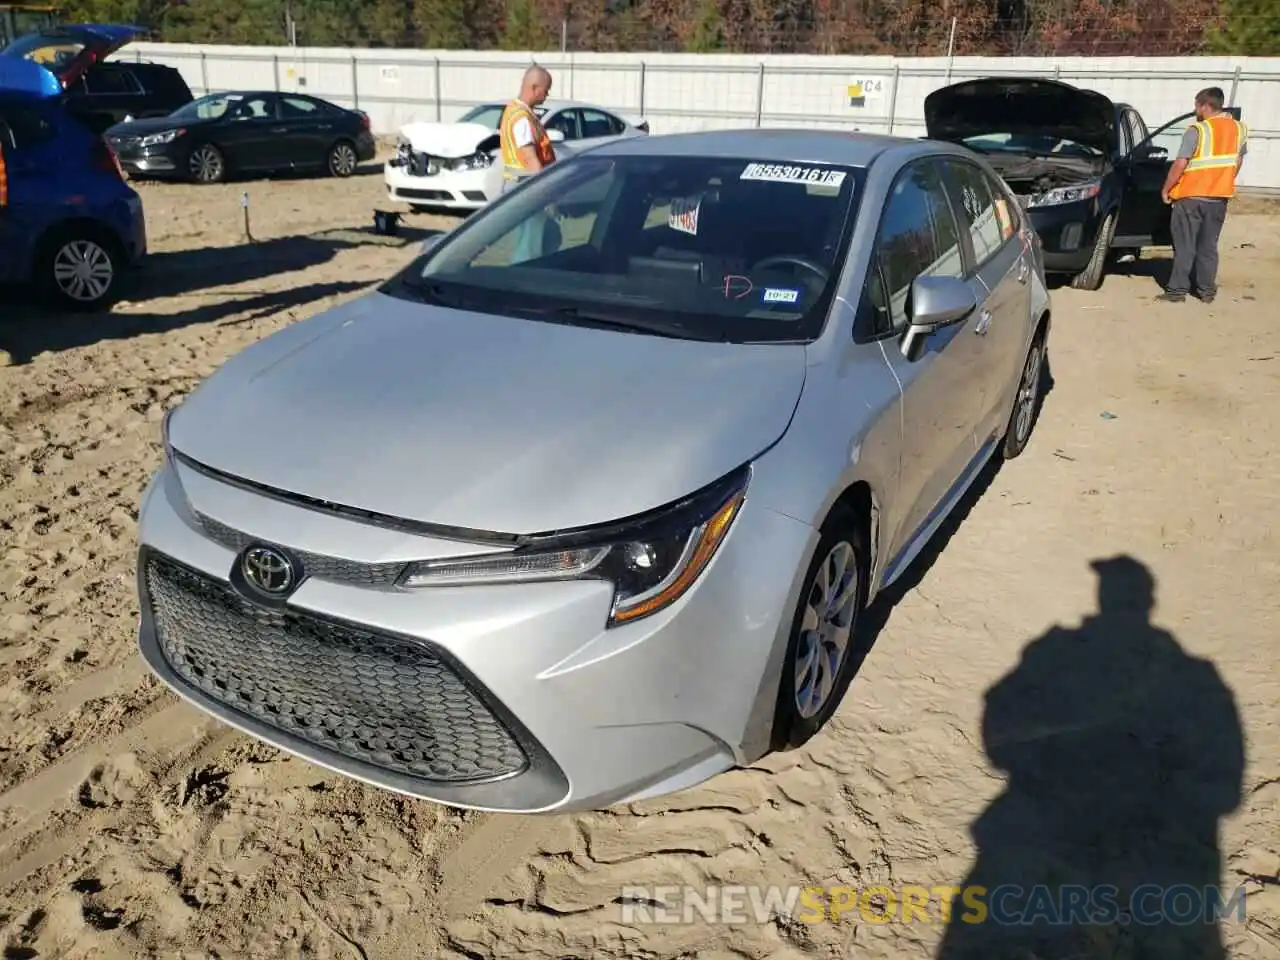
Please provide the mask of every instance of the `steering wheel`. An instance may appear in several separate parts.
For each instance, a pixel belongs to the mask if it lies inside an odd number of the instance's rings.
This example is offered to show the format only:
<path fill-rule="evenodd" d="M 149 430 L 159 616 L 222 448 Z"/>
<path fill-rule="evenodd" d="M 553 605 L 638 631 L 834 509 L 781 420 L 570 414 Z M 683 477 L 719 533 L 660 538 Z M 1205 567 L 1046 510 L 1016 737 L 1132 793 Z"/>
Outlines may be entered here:
<path fill-rule="evenodd" d="M 802 257 L 787 255 L 779 255 L 765 258 L 753 265 L 751 269 L 754 272 L 770 266 L 787 264 L 799 267 L 817 276 L 824 285 L 830 277 L 829 271 L 812 261 Z"/>

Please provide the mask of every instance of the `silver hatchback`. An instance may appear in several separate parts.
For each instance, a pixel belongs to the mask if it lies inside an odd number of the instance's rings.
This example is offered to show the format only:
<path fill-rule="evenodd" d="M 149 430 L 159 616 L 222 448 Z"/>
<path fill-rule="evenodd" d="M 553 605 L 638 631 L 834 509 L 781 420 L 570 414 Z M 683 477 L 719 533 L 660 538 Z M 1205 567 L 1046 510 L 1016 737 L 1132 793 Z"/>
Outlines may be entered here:
<path fill-rule="evenodd" d="M 549 168 L 443 237 L 374 293 L 276 333 L 231 359 L 166 419 L 164 463 L 145 494 L 140 527 L 141 654 L 176 692 L 242 730 L 339 772 L 403 793 L 461 807 L 524 812 L 595 808 L 679 790 L 812 736 L 833 713 L 856 665 L 851 640 L 866 604 L 903 572 L 992 456 L 1016 457 L 1027 444 L 1038 406 L 1050 316 L 1037 238 L 1011 195 L 980 157 L 943 143 L 838 133 L 756 130 L 626 139 Z"/>

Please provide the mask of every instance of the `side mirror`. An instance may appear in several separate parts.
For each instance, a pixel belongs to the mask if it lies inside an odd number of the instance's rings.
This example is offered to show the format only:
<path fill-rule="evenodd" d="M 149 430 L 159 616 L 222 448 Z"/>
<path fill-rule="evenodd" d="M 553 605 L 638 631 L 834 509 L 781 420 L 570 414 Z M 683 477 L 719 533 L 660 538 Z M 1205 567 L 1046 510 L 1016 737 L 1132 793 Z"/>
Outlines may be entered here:
<path fill-rule="evenodd" d="M 556 129 L 547 130 L 547 134 L 550 141 L 554 143 L 559 143 L 565 141 L 565 136 L 562 130 Z"/>
<path fill-rule="evenodd" d="M 909 298 L 909 323 L 901 342 L 901 352 L 908 361 L 916 360 L 925 342 L 933 332 L 963 320 L 977 308 L 977 302 L 971 289 L 965 281 L 954 277 L 918 276 L 912 283 Z"/>
<path fill-rule="evenodd" d="M 424 239 L 419 251 L 420 256 L 427 253 L 440 243 L 445 235 L 445 231 L 440 231 L 429 236 Z"/>

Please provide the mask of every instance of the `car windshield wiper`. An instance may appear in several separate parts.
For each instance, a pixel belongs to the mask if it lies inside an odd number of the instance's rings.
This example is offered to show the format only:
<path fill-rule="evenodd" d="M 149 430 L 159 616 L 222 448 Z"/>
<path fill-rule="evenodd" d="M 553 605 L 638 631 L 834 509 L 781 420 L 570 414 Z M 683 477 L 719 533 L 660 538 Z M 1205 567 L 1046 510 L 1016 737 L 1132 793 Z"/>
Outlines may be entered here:
<path fill-rule="evenodd" d="M 627 330 L 677 339 L 711 342 L 727 342 L 726 338 L 706 331 L 695 330 L 678 323 L 624 318 L 603 311 L 585 310 L 575 305 L 543 309 L 528 309 L 524 311 L 535 316 L 578 325 L 607 329 Z"/>

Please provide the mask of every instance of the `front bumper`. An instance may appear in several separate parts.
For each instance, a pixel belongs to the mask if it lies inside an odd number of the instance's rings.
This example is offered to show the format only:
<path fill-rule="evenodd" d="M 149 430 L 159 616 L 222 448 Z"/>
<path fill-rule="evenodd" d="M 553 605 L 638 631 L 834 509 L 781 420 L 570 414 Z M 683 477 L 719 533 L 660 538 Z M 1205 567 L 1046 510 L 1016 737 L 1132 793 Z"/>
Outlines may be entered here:
<path fill-rule="evenodd" d="M 1078 273 L 1086 268 L 1091 258 L 1102 219 L 1095 199 L 1045 207 L 1036 207 L 1026 211 L 1043 244 L 1045 269 L 1051 273 Z"/>
<path fill-rule="evenodd" d="M 478 210 L 487 205 L 489 199 L 485 191 L 486 170 L 458 171 L 443 171 L 427 176 L 412 176 L 403 166 L 393 166 L 389 160 L 384 166 L 384 176 L 390 200 L 419 206 L 466 211 Z"/>
<path fill-rule="evenodd" d="M 393 586 L 404 561 L 475 551 L 475 547 L 372 527 L 227 485 L 182 464 L 163 467 L 145 495 L 140 517 L 140 650 L 151 669 L 181 696 L 243 731 L 337 772 L 408 795 L 460 807 L 523 813 L 593 809 L 683 789 L 760 755 L 777 683 L 769 681 L 790 625 L 790 590 L 813 545 L 813 528 L 747 501 L 716 557 L 695 586 L 673 606 L 641 622 L 604 630 L 613 589 L 595 581 L 406 589 Z M 233 586 L 235 561 L 252 541 L 287 546 L 310 573 L 283 607 L 270 610 L 250 602 Z"/>
<path fill-rule="evenodd" d="M 182 168 L 172 151 L 173 144 L 167 144 L 147 147 L 130 146 L 114 140 L 112 144 L 116 150 L 119 161 L 123 169 L 131 176 L 171 177 L 177 175 Z"/>

